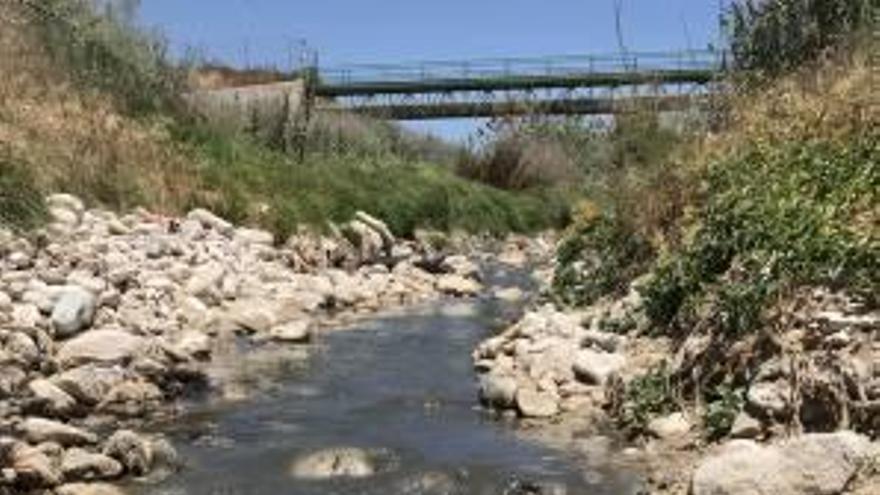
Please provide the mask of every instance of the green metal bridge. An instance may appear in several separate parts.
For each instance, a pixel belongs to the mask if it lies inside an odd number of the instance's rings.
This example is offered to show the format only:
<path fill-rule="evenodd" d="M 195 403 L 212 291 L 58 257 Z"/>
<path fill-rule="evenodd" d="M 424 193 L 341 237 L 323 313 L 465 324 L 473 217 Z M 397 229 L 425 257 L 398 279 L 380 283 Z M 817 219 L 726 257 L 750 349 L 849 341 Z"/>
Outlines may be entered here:
<path fill-rule="evenodd" d="M 707 98 L 724 66 L 722 53 L 707 51 L 687 51 L 668 53 L 634 53 L 607 55 L 590 55 L 421 62 L 406 64 L 367 64 L 311 69 L 308 87 L 318 111 L 346 111 L 392 120 L 412 120 L 530 114 L 589 115 L 613 114 L 637 105 L 650 105 L 664 112 L 688 108 Z"/>

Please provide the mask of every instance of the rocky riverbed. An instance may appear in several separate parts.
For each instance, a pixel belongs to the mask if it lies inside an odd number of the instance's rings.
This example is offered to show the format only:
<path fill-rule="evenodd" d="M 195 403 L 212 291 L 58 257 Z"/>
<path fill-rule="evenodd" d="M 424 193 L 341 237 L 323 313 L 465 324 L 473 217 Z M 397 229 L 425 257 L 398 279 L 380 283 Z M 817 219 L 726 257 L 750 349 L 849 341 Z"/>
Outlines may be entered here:
<path fill-rule="evenodd" d="M 519 321 L 479 344 L 472 356 L 480 386 L 480 399 L 485 406 L 521 419 L 523 436 L 589 457 L 599 448 L 610 461 L 643 471 L 650 493 L 707 495 L 808 494 L 880 494 L 880 445 L 877 440 L 880 415 L 880 314 L 855 296 L 822 288 L 804 289 L 780 308 L 778 330 L 727 342 L 709 328 L 697 329 L 678 341 L 651 334 L 636 280 L 626 297 L 606 299 L 583 309 L 565 309 L 548 302 L 531 307 Z M 696 383 L 712 369 L 735 368 L 741 362 L 756 370 L 748 379 L 741 404 L 737 398 L 708 405 L 672 398 L 670 382 Z M 629 439 L 618 452 L 607 448 L 613 437 Z M 722 435 L 712 434 L 726 426 Z"/>
<path fill-rule="evenodd" d="M 476 265 L 464 256 L 444 256 L 426 242 L 398 242 L 381 221 L 361 213 L 327 237 L 303 232 L 281 243 L 268 232 L 237 227 L 206 210 L 196 210 L 181 218 L 168 218 L 140 210 L 123 216 L 105 211 L 87 210 L 79 199 L 66 194 L 47 197 L 51 224 L 39 232 L 20 236 L 0 229 L 0 493 L 115 494 L 123 489 L 105 483 L 134 478 L 156 481 L 175 471 L 181 462 L 171 443 L 162 435 L 142 433 L 149 424 L 176 417 L 181 399 L 192 391 L 205 390 L 226 400 L 246 398 L 247 387 L 235 386 L 227 367 L 216 364 L 231 346 L 296 345 L 308 343 L 317 332 L 390 308 L 436 298 L 470 296 L 482 290 Z M 514 247 L 506 255 L 521 262 L 526 255 Z"/>

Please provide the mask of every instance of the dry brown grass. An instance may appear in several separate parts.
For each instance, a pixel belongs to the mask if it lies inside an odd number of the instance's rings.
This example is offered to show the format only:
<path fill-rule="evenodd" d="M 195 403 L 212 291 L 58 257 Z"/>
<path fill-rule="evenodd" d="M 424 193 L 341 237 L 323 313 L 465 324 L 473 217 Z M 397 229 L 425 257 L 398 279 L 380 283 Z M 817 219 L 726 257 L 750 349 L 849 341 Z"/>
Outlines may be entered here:
<path fill-rule="evenodd" d="M 105 95 L 75 88 L 62 69 L 54 66 L 30 33 L 27 19 L 14 4 L 5 4 L 0 7 L 0 140 L 0 151 L 16 162 L 27 166 L 39 188 L 45 191 L 65 191 L 79 195 L 94 203 L 121 209 L 142 205 L 161 211 L 174 212 L 185 206 L 196 189 L 199 179 L 189 154 L 172 141 L 163 122 L 132 119 L 120 113 Z"/>

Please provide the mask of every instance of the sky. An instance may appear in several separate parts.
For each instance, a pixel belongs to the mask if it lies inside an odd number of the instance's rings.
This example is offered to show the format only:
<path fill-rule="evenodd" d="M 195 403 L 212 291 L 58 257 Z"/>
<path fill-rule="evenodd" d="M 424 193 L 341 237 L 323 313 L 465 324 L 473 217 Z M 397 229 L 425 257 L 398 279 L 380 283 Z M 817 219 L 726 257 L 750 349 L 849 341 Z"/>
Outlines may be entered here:
<path fill-rule="evenodd" d="M 598 54 L 618 51 L 618 39 L 615 27 L 615 0 L 184 0 L 143 0 L 140 21 L 160 31 L 169 40 L 173 53 L 180 55 L 190 53 L 235 65 L 269 65 L 285 68 L 297 65 L 303 43 L 317 51 L 322 66 L 356 63 L 394 63 L 424 60 L 538 56 L 568 54 Z M 620 0 L 623 43 L 629 51 L 657 51 L 705 48 L 717 40 L 719 4 L 727 0 Z M 440 122 L 414 124 L 410 127 L 459 140 L 474 130 L 475 122 Z"/>

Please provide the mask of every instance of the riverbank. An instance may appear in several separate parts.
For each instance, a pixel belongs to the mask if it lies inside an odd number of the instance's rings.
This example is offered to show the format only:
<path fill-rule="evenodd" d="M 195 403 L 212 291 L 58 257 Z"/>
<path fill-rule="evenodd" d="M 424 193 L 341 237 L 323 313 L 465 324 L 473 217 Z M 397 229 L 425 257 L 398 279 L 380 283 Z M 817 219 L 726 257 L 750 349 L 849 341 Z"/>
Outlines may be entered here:
<path fill-rule="evenodd" d="M 87 210 L 79 199 L 68 195 L 48 196 L 50 224 L 26 237 L 0 232 L 0 343 L 0 448 L 0 491 L 11 493 L 95 493 L 81 483 L 137 477 L 155 481 L 174 472 L 181 461 L 164 436 L 138 433 L 154 422 L 172 420 L 179 411 L 180 399 L 200 389 L 223 401 L 244 400 L 248 391 L 222 362 L 230 347 L 299 346 L 308 343 L 316 333 L 392 308 L 445 297 L 473 296 L 482 290 L 477 266 L 466 257 L 448 255 L 453 240 L 438 234 L 424 235 L 421 241 L 400 241 L 393 236 L 383 222 L 361 212 L 330 236 L 301 232 L 279 245 L 270 233 L 236 226 L 206 210 L 193 210 L 184 218 L 169 218 L 142 211 L 120 216 L 107 211 Z M 512 262 L 524 262 L 528 255 L 514 244 L 505 254 Z"/>
<path fill-rule="evenodd" d="M 520 418 L 521 436 L 589 459 L 601 455 L 609 464 L 641 470 L 651 494 L 842 493 L 864 495 L 878 493 L 880 444 L 870 432 L 876 433 L 877 412 L 872 409 L 880 380 L 880 315 L 851 294 L 820 288 L 802 291 L 786 308 L 788 326 L 780 331 L 778 351 L 756 354 L 744 343 L 724 350 L 714 358 L 718 367 L 740 360 L 750 360 L 759 371 L 752 378 L 743 403 L 732 403 L 727 410 L 674 397 L 671 386 L 676 377 L 700 375 L 699 358 L 711 349 L 711 336 L 697 331 L 683 342 L 652 334 L 639 289 L 644 279 L 636 281 L 624 297 L 607 297 L 585 308 L 565 309 L 548 302 L 533 307 L 517 322 L 479 345 L 472 354 L 480 385 L 480 397 L 484 406 Z M 821 395 L 822 390 L 833 391 L 836 383 L 865 401 L 856 407 L 849 396 Z M 728 434 L 716 436 L 720 420 L 730 421 Z"/>

